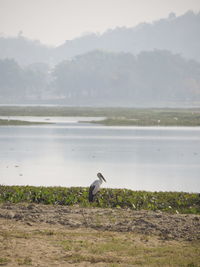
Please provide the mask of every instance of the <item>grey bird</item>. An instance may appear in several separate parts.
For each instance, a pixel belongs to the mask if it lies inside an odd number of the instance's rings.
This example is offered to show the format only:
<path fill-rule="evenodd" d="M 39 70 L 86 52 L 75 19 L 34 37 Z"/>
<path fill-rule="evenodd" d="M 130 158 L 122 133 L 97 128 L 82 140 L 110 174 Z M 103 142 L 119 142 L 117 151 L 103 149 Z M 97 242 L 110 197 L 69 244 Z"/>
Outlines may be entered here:
<path fill-rule="evenodd" d="M 89 202 L 93 202 L 94 198 L 94 197 L 100 189 L 100 187 L 104 180 L 105 183 L 106 181 L 106 180 L 101 173 L 97 173 L 97 177 L 100 179 L 94 181 L 90 186 L 89 191 Z"/>

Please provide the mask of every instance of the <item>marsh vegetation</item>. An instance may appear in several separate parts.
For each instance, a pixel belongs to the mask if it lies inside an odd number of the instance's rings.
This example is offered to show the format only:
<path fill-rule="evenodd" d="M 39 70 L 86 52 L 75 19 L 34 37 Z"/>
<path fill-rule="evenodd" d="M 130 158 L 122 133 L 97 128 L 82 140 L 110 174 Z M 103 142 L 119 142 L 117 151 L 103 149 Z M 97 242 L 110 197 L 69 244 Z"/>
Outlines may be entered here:
<path fill-rule="evenodd" d="M 129 126 L 127 125 L 140 126 L 200 126 L 200 109 L 198 108 L 185 109 L 181 108 L 143 108 L 115 108 L 80 107 L 76 107 L 54 106 L 50 107 L 40 106 L 0 106 L 0 116 L 67 116 L 98 117 L 106 117 L 106 119 L 101 121 L 93 121 L 93 123 L 100 123 L 106 125 L 122 125 Z"/>
<path fill-rule="evenodd" d="M 135 210 L 140 210 L 142 209 L 154 211 L 158 210 L 173 213 L 187 213 L 200 214 L 200 198 L 199 194 L 195 193 L 173 192 L 157 192 L 135 191 L 124 189 L 114 189 L 102 188 L 93 204 L 93 207 L 110 208 L 127 208 Z M 80 187 L 73 187 L 69 188 L 61 187 L 44 187 L 22 186 L 2 186 L 0 188 L 0 202 L 5 202 L 16 203 L 23 202 L 43 204 L 65 205 L 69 206 L 78 204 L 83 207 L 90 207 L 91 205 L 88 201 L 88 188 Z"/>

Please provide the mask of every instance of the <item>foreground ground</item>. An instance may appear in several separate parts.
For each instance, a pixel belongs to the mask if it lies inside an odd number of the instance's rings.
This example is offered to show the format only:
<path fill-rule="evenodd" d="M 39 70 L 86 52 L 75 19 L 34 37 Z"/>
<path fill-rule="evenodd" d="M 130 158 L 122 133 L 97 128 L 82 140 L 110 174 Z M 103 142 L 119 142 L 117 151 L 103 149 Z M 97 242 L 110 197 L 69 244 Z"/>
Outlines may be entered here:
<path fill-rule="evenodd" d="M 192 267 L 199 266 L 200 258 L 200 215 L 170 214 L 161 212 L 145 211 L 135 211 L 127 209 L 119 209 L 81 208 L 78 206 L 67 206 L 32 204 L 7 204 L 5 203 L 0 205 L 0 266 L 18 266 L 22 265 L 27 266 L 185 266 Z"/>

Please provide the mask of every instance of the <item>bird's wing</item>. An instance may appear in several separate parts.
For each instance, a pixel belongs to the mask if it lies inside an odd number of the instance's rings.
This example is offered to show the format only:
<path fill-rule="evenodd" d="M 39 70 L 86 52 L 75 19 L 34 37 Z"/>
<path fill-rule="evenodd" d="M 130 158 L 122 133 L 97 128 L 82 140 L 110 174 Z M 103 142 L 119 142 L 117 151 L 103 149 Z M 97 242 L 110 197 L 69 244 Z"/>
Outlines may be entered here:
<path fill-rule="evenodd" d="M 92 184 L 95 186 L 93 190 L 93 194 L 95 194 L 99 191 L 100 187 L 101 184 L 99 180 L 97 180 L 96 179 L 95 184 Z"/>
<path fill-rule="evenodd" d="M 95 180 L 91 185 L 92 187 L 93 185 L 96 186 L 96 184 L 97 184 L 99 180 Z"/>

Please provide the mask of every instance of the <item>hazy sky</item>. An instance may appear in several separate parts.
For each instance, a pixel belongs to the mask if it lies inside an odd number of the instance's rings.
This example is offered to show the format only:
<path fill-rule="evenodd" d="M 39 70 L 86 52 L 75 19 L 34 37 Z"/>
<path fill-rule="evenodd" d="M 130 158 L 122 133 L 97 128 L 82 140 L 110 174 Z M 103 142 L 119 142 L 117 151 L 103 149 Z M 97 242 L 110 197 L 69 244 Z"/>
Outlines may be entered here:
<path fill-rule="evenodd" d="M 150 22 L 165 17 L 167 17 L 170 12 L 175 12 L 177 16 L 182 14 L 189 10 L 196 12 L 200 12 L 200 0 L 0 0 L 0 35 L 13 36 L 18 35 L 19 31 L 22 31 L 24 36 L 33 39 L 37 39 L 46 44 L 57 45 L 62 43 L 66 40 L 72 39 L 88 32 L 103 32 L 109 28 L 114 28 L 117 26 L 124 26 L 131 27 L 141 22 Z"/>

